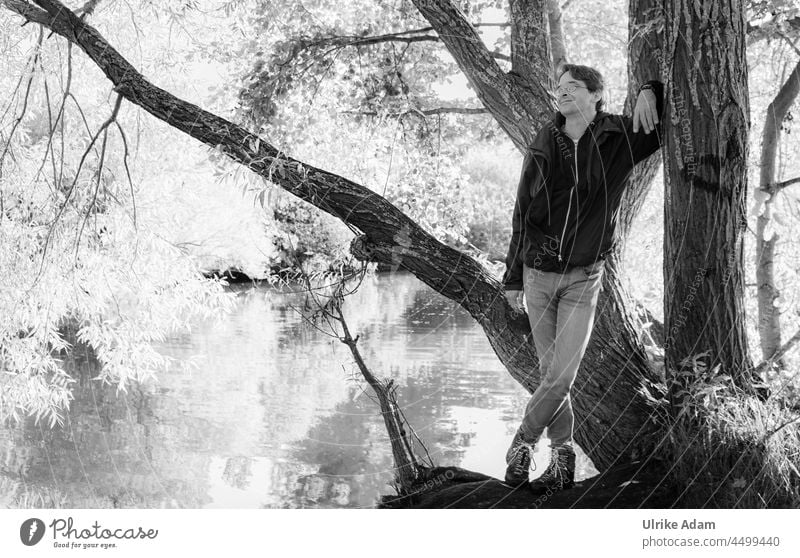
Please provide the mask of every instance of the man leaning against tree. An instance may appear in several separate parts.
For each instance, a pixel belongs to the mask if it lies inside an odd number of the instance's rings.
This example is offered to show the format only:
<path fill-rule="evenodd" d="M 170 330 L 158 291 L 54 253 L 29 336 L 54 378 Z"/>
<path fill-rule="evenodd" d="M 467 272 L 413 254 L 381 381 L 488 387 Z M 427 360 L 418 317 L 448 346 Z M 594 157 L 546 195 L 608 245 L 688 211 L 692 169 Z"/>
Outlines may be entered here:
<path fill-rule="evenodd" d="M 541 382 L 527 403 L 525 414 L 506 455 L 506 483 L 515 487 L 527 484 L 537 494 L 570 488 L 574 483 L 575 455 L 573 444 L 574 418 L 570 392 L 591 334 L 607 255 L 613 250 L 620 203 L 632 169 L 659 149 L 663 108 L 663 84 L 655 79 L 640 86 L 633 117 L 603 112 L 604 77 L 594 68 L 569 63 L 560 68 L 556 96 L 558 112 L 539 132 L 525 154 L 513 215 L 513 228 L 503 281 L 506 297 L 514 310 L 523 311 L 523 294 L 539 364 Z M 533 449 L 547 427 L 552 459 L 541 476 L 529 483 Z"/>

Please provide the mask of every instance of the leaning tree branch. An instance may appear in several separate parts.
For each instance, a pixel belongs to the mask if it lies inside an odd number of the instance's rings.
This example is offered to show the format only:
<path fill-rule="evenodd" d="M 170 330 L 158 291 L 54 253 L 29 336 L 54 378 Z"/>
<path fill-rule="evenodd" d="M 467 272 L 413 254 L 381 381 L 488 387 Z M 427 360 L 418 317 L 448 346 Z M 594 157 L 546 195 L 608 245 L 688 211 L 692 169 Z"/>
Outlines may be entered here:
<path fill-rule="evenodd" d="M 536 94 L 536 90 L 548 82 L 549 68 L 536 83 L 531 83 L 531 77 L 517 72 L 506 73 L 498 64 L 481 39 L 476 30 L 452 0 L 442 0 L 435 2 L 424 0 L 412 0 L 418 10 L 432 25 L 483 103 L 520 151 L 524 151 L 534 138 L 534 133 L 552 116 L 553 108 L 548 99 Z M 545 32 L 539 28 L 538 33 Z"/>
<path fill-rule="evenodd" d="M 0 0 L 2 4 L 31 21 L 39 23 L 80 47 L 104 73 L 122 97 L 175 128 L 205 144 L 215 148 L 259 175 L 305 201 L 332 215 L 363 234 L 355 239 L 351 247 L 353 254 L 360 259 L 402 267 L 432 288 L 459 304 L 469 312 L 484 329 L 498 356 L 515 379 L 532 392 L 539 381 L 538 367 L 531 370 L 531 362 L 537 362 L 534 350 L 525 337 L 531 332 L 527 316 L 513 313 L 502 292 L 499 281 L 474 259 L 440 242 L 384 198 L 366 187 L 334 174 L 303 163 L 290 157 L 242 127 L 185 101 L 150 83 L 95 30 L 56 0 L 33 0 L 48 11 L 38 10 L 19 0 Z"/>

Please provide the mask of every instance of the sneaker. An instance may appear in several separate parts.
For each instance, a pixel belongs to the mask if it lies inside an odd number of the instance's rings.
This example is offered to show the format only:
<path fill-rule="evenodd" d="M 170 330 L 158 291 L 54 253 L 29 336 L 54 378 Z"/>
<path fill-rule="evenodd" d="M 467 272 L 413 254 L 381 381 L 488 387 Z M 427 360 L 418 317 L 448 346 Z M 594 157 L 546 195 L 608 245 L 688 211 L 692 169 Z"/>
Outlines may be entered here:
<path fill-rule="evenodd" d="M 563 445 L 552 448 L 551 456 L 551 460 L 547 468 L 540 477 L 530 482 L 529 487 L 537 494 L 556 491 L 570 488 L 574 485 L 575 453 L 573 448 L 569 445 Z"/>
<path fill-rule="evenodd" d="M 531 455 L 533 450 L 532 445 L 523 439 L 521 434 L 518 430 L 513 439 L 510 447 L 506 455 L 506 459 L 507 467 L 505 475 L 505 480 L 506 484 L 516 487 L 528 482 L 529 478 L 529 471 L 532 461 Z"/>

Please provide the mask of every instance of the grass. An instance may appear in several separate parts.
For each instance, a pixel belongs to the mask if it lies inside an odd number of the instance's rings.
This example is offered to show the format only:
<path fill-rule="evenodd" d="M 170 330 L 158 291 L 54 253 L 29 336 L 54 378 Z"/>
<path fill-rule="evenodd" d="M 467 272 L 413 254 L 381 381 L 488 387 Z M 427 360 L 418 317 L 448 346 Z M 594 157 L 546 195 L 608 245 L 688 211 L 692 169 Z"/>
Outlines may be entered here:
<path fill-rule="evenodd" d="M 56 509 L 66 507 L 66 495 L 55 488 L 35 488 L 29 487 L 21 482 L 10 479 L 6 477 L 0 477 L 0 507 L 8 509 Z"/>
<path fill-rule="evenodd" d="M 716 374 L 716 369 L 709 372 L 695 368 L 686 373 L 685 388 L 680 391 L 682 405 L 669 423 L 669 443 L 662 446 L 660 457 L 671 466 L 665 482 L 676 493 L 675 508 L 800 508 L 800 416 L 779 398 L 780 389 L 772 390 L 777 394 L 763 400 L 735 386 L 728 376 Z"/>

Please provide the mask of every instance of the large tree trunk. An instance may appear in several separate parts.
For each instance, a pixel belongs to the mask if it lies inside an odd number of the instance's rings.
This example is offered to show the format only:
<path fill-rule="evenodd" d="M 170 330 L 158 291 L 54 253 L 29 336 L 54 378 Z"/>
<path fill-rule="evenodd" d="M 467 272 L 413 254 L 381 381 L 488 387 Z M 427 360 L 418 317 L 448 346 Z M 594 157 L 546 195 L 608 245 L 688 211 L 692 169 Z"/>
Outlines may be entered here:
<path fill-rule="evenodd" d="M 292 159 L 239 126 L 200 109 L 150 84 L 93 28 L 54 0 L 34 0 L 43 10 L 19 0 L 0 0 L 2 4 L 33 22 L 40 23 L 81 47 L 109 78 L 118 94 L 193 138 L 218 149 L 255 172 L 363 233 L 352 246 L 353 254 L 372 261 L 399 265 L 445 296 L 458 302 L 481 324 L 493 348 L 512 376 L 532 393 L 539 383 L 538 362 L 529 338 L 530 328 L 526 315 L 513 317 L 497 280 L 471 258 L 439 242 L 382 197 L 358 184 Z M 610 257 L 594 331 L 575 384 L 576 439 L 600 470 L 647 453 L 660 439 L 652 434 L 659 430 L 654 418 L 663 404 L 660 382 L 649 365 L 627 305 L 629 301 L 618 280 L 618 255 Z M 552 67 L 540 61 L 528 62 L 516 54 L 525 52 L 542 58 L 547 53 L 546 40 L 532 32 L 544 22 L 544 1 L 518 0 L 516 12 L 529 15 L 516 22 L 515 42 L 512 46 L 512 60 L 519 61 L 514 72 L 505 75 L 461 14 L 450 2 L 418 2 L 418 7 L 438 31 L 486 105 L 519 148 L 524 149 L 536 129 L 553 115 L 547 85 Z M 630 186 L 644 189 L 643 181 Z M 636 208 L 626 210 L 632 216 Z"/>
<path fill-rule="evenodd" d="M 761 167 L 759 185 L 760 194 L 765 198 L 763 210 L 757 217 L 756 254 L 756 268 L 758 311 L 758 327 L 762 356 L 765 360 L 773 358 L 781 346 L 781 337 L 780 314 L 774 303 L 780 294 L 775 282 L 774 273 L 775 246 L 779 238 L 776 233 L 769 238 L 765 237 L 766 228 L 772 219 L 772 203 L 779 190 L 775 186 L 775 167 L 780 136 L 781 124 L 800 91 L 800 63 L 798 63 L 774 99 L 768 107 L 762 135 L 761 160 Z M 785 368 L 785 361 L 779 357 L 775 362 L 781 369 Z"/>
<path fill-rule="evenodd" d="M 739 386 L 750 389 L 754 377 L 746 339 L 743 298 L 743 234 L 746 228 L 747 163 L 749 123 L 749 109 L 743 0 L 669 0 L 666 4 L 665 45 L 671 58 L 666 65 L 669 96 L 665 137 L 666 151 L 672 155 L 666 164 L 664 276 L 665 292 L 666 365 L 670 374 L 679 371 L 684 358 L 707 352 L 700 362 L 710 369 L 719 364 L 720 372 L 731 375 Z"/>

